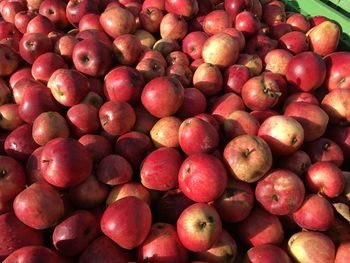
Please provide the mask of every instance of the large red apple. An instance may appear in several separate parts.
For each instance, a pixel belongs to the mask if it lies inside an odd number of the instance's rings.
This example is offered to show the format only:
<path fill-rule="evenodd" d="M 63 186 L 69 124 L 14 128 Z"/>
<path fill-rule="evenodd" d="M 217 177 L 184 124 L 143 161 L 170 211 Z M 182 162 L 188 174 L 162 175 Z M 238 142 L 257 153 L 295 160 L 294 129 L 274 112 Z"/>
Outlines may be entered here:
<path fill-rule="evenodd" d="M 189 56 L 193 60 L 201 58 L 202 54 L 202 50 L 204 43 L 208 38 L 207 34 L 201 31 L 195 31 L 186 35 L 184 39 L 182 41 L 182 48 L 183 52 Z"/>
<path fill-rule="evenodd" d="M 184 17 L 181 16 L 173 13 L 167 13 L 163 18 L 160 24 L 160 35 L 162 39 L 166 39 L 179 40 L 183 39 L 186 35 L 188 30 L 188 25 L 184 18 Z"/>
<path fill-rule="evenodd" d="M 227 92 L 234 92 L 238 94 L 241 94 L 241 92 L 243 85 L 251 78 L 249 69 L 245 66 L 241 65 L 237 65 L 235 64 L 227 68 L 223 75 L 224 85 L 224 90 Z"/>
<path fill-rule="evenodd" d="M 349 89 L 350 87 L 350 82 L 348 77 L 350 73 L 348 67 L 343 66 L 346 60 L 347 62 L 350 57 L 350 53 L 348 52 L 334 52 L 324 58 L 326 63 L 327 71 L 326 79 L 324 83 L 324 84 L 330 91 L 334 89 L 341 88 Z"/>
<path fill-rule="evenodd" d="M 54 23 L 57 28 L 61 29 L 65 29 L 69 24 L 69 22 L 66 16 L 66 3 L 62 1 L 58 0 L 44 0 L 40 5 L 39 10 L 39 14 L 48 18 Z"/>
<path fill-rule="evenodd" d="M 98 8 L 97 1 L 81 0 L 77 1 L 75 0 L 71 0 L 67 2 L 66 11 L 66 17 L 71 24 L 75 26 L 77 26 L 80 20 L 85 14 L 92 13 L 98 13 Z"/>
<path fill-rule="evenodd" d="M 295 55 L 309 50 L 309 41 L 305 33 L 303 33 L 299 31 L 291 31 L 293 32 L 288 32 L 282 35 L 279 39 L 279 45 L 280 47 L 289 51 L 293 54 Z"/>
<path fill-rule="evenodd" d="M 6 103 L 8 104 L 1 105 L 0 108 L 0 117 L 1 115 L 0 122 L 0 128 L 11 131 L 24 124 L 24 122 L 19 115 L 18 109 L 20 105 L 13 103 Z"/>
<path fill-rule="evenodd" d="M 197 0 L 166 0 L 164 1 L 165 5 L 165 10 L 170 13 L 172 13 L 183 16 L 183 17 L 190 18 L 194 17 L 198 12 L 199 10 L 199 4 Z"/>

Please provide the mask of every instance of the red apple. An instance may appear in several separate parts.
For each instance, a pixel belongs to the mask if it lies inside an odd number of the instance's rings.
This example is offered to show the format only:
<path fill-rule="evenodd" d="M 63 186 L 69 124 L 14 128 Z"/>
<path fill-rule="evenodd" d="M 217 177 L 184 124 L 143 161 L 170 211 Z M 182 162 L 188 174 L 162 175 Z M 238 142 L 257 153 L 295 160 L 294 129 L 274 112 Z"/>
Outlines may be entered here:
<path fill-rule="evenodd" d="M 277 48 L 278 42 L 275 40 L 262 33 L 258 33 L 253 36 L 247 40 L 245 51 L 245 53 L 250 54 L 255 54 L 257 55 L 264 61 L 266 54 L 270 51 Z"/>
<path fill-rule="evenodd" d="M 264 22 L 269 26 L 270 26 L 276 23 L 277 22 L 285 22 L 286 20 L 286 12 L 285 14 L 284 6 L 281 6 L 274 3 L 278 1 L 274 1 L 274 2 L 263 5 L 263 12 L 262 17 Z"/>
<path fill-rule="evenodd" d="M 257 206 L 252 210 L 252 211 L 247 218 L 242 221 L 236 224 L 236 228 L 238 235 L 244 243 L 250 246 L 256 246 L 268 244 L 275 245 L 279 246 L 282 242 L 284 237 L 284 231 L 281 223 L 279 218 L 275 215 L 269 213 L 265 210 Z"/>
<path fill-rule="evenodd" d="M 129 65 L 127 66 L 133 65 L 137 62 L 140 56 L 142 51 L 142 47 L 141 43 L 137 37 L 133 35 L 129 34 L 126 34 L 119 36 L 114 40 L 113 45 L 113 51 L 116 57 L 117 61 L 118 62 L 122 65 Z"/>
<path fill-rule="evenodd" d="M 175 14 L 180 15 L 186 18 L 191 18 L 195 16 L 198 13 L 199 9 L 199 4 L 197 0 L 164 0 L 165 6 L 165 10 L 170 13 L 174 13 Z"/>
<path fill-rule="evenodd" d="M 184 52 L 178 51 L 174 51 L 170 53 L 169 53 L 166 59 L 167 64 L 169 67 L 175 64 L 181 64 L 185 66 L 189 66 L 190 64 L 189 58 L 187 56 Z"/>
<path fill-rule="evenodd" d="M 229 28 L 227 28 L 222 31 L 224 33 L 226 33 L 237 39 L 239 42 L 240 51 L 242 51 L 244 50 L 246 41 L 244 35 L 240 31 L 233 27 Z"/>
<path fill-rule="evenodd" d="M 73 36 L 69 35 L 63 35 L 55 44 L 55 48 L 54 46 L 55 53 L 56 53 L 62 56 L 67 62 L 71 62 L 72 60 L 72 56 L 74 48 L 74 47 L 79 41 L 78 39 Z"/>
<path fill-rule="evenodd" d="M 188 118 L 193 117 L 198 114 L 204 113 L 206 109 L 207 104 L 206 99 L 204 95 L 199 89 L 195 88 L 186 88 L 184 91 L 184 100 L 182 105 L 179 110 L 178 109 L 177 115 L 183 118 Z"/>
<path fill-rule="evenodd" d="M 138 198 L 131 196 L 129 196 L 112 203 L 104 212 L 100 223 L 102 232 L 120 246 L 126 249 L 131 249 L 135 248 L 143 243 L 149 233 L 151 228 L 152 215 L 148 204 Z M 129 222 L 126 225 L 125 222 Z"/>
<path fill-rule="evenodd" d="M 322 109 L 328 114 L 330 123 L 335 124 L 345 125 L 349 123 L 350 119 L 350 109 L 348 104 L 347 103 L 348 100 L 350 95 L 350 89 L 335 89 L 326 94 L 326 96 L 322 99 L 321 104 Z"/>
<path fill-rule="evenodd" d="M 319 104 L 319 102 L 316 96 L 311 93 L 307 92 L 297 92 L 288 96 L 284 102 L 283 109 L 287 108 L 289 104 L 291 104 L 295 102 L 300 102 L 307 103 L 318 106 Z"/>
<path fill-rule="evenodd" d="M 43 145 L 34 150 L 27 160 L 25 168 L 26 174 L 26 182 L 28 186 L 36 182 L 41 181 L 45 182 L 40 169 L 40 157 L 43 149 Z"/>
<path fill-rule="evenodd" d="M 66 16 L 66 3 L 62 1 L 58 0 L 44 0 L 40 5 L 39 10 L 39 14 L 48 18 L 53 22 L 58 29 L 65 29 L 69 24 L 69 22 Z"/>
<path fill-rule="evenodd" d="M 253 135 L 257 135 L 259 127 L 259 123 L 257 119 L 246 111 L 234 111 L 230 114 L 229 114 L 223 124 L 223 129 L 227 139 L 232 139 L 238 136 L 245 134 Z"/>
<path fill-rule="evenodd" d="M 267 53 L 265 57 L 266 70 L 270 71 L 277 74 L 286 75 L 286 69 L 289 62 L 292 58 L 293 56 L 289 51 L 281 49 L 276 49 Z"/>
<path fill-rule="evenodd" d="M 198 67 L 194 73 L 193 78 L 193 83 L 194 87 L 200 90 L 204 95 L 209 97 L 210 96 L 218 94 L 222 90 L 223 84 L 223 78 L 221 73 L 219 67 L 209 63 L 203 63 Z"/>
<path fill-rule="evenodd" d="M 169 54 L 174 51 L 179 51 L 180 49 L 180 47 L 179 42 L 173 39 L 158 39 L 160 40 L 156 41 L 152 47 L 154 51 L 157 51 L 162 54 L 164 58 Z"/>
<path fill-rule="evenodd" d="M 189 66 L 187 66 L 183 64 L 177 64 L 177 63 L 170 66 L 166 69 L 166 76 L 171 77 L 178 79 L 183 86 L 185 88 L 189 87 L 192 84 L 193 74 Z"/>
<path fill-rule="evenodd" d="M 36 58 L 45 53 L 53 51 L 52 50 L 52 43 L 48 36 L 42 33 L 25 33 L 19 43 L 19 52 L 21 56 L 24 60 L 30 64 L 34 62 Z"/>
<path fill-rule="evenodd" d="M 147 83 L 153 79 L 164 76 L 165 74 L 165 68 L 158 60 L 150 58 L 147 58 L 140 60 L 138 64 L 135 66 L 136 70 L 140 72 L 142 75 L 145 82 L 146 83 Z"/>
<path fill-rule="evenodd" d="M 210 107 L 210 114 L 221 124 L 222 124 L 229 114 L 237 110 L 245 110 L 245 107 L 241 97 L 236 94 L 232 92 L 228 92 L 221 96 L 216 98 L 213 103 Z"/>
<path fill-rule="evenodd" d="M 222 232 L 222 225 L 221 220 L 218 214 L 215 209 L 211 206 L 205 203 L 196 203 L 186 208 L 181 214 L 177 221 L 177 231 L 179 239 L 183 246 L 189 250 L 194 252 L 198 252 L 205 251 L 211 248 L 214 243 L 219 239 Z"/>
<path fill-rule="evenodd" d="M 348 68 L 343 66 L 346 60 L 347 61 L 350 57 L 350 53 L 348 52 L 334 52 L 324 58 L 326 63 L 327 71 L 326 79 L 324 83 L 324 84 L 328 89 L 330 91 L 338 88 L 345 89 L 349 89 L 350 87 L 350 82 L 348 78 L 349 74 L 349 70 Z"/>
<path fill-rule="evenodd" d="M 297 151 L 289 155 L 283 156 L 277 162 L 279 167 L 282 168 L 287 169 L 293 172 L 299 176 L 301 176 L 305 174 L 311 165 L 311 161 L 310 157 L 306 152 L 299 150 L 297 150 Z"/>
<path fill-rule="evenodd" d="M 295 261 L 299 262 L 330 263 L 334 262 L 336 249 L 334 244 L 329 237 L 322 233 L 310 231 L 301 231 L 303 232 L 298 232 L 291 236 L 288 241 L 288 251 L 289 253 Z"/>
<path fill-rule="evenodd" d="M 246 39 L 252 36 L 258 32 L 261 28 L 261 23 L 259 19 L 251 12 L 247 11 L 243 11 L 243 12 L 238 13 L 236 17 L 235 18 L 235 27 L 238 31 L 242 32 Z"/>
<path fill-rule="evenodd" d="M 162 10 L 154 6 L 152 7 L 143 8 L 139 15 L 140 23 L 143 29 L 144 29 L 149 32 L 154 33 L 159 32 L 160 26 L 163 16 Z"/>
<path fill-rule="evenodd" d="M 157 223 L 152 226 L 149 234 L 145 241 L 139 246 L 137 252 L 139 261 L 143 261 L 149 259 L 161 261 L 165 258 L 167 262 L 171 263 L 180 262 L 188 262 L 188 254 L 187 250 L 183 247 L 178 238 L 176 230 L 174 226 L 169 224 L 161 223 Z"/>
<path fill-rule="evenodd" d="M 86 134 L 79 138 L 79 142 L 86 147 L 90 154 L 93 160 L 93 161 L 98 162 L 104 157 L 112 153 L 112 147 L 108 140 L 104 138 L 104 137 L 100 135 L 90 134 Z"/>
<path fill-rule="evenodd" d="M 40 163 L 40 167 L 43 176 L 46 181 L 55 186 L 63 188 L 66 187 L 70 187 L 78 185 L 88 178 L 92 171 L 92 159 L 87 149 L 76 140 L 71 138 L 57 138 L 52 140 L 45 145 L 41 155 Z"/>
<path fill-rule="evenodd" d="M 33 123 L 32 131 L 32 135 L 35 142 L 40 145 L 44 145 L 53 139 L 58 137 L 65 138 L 69 137 L 70 132 L 69 127 L 64 117 L 57 112 L 52 111 L 48 111 L 42 113 L 36 117 Z"/>
<path fill-rule="evenodd" d="M 270 172 L 262 179 L 258 182 L 255 191 L 255 195 L 257 200 L 266 210 L 272 214 L 279 215 L 286 215 L 293 212 L 298 209 L 301 205 L 304 199 L 305 193 L 305 189 L 304 185 L 302 181 L 297 175 L 292 172 L 288 170 L 282 169 L 277 169 Z"/>
<path fill-rule="evenodd" d="M 228 0 L 224 1 L 224 6 L 226 11 L 231 17 L 233 21 L 234 21 L 237 15 L 242 12 L 246 10 L 251 11 L 253 7 L 253 1 L 249 0 Z M 222 2 L 221 0 L 220 2 Z"/>
<path fill-rule="evenodd" d="M 55 227 L 52 236 L 53 244 L 58 251 L 63 254 L 68 256 L 72 256 L 79 255 L 88 245 L 91 241 L 95 239 L 98 233 L 98 225 L 96 219 L 94 215 L 87 211 L 81 210 L 77 210 L 72 214 L 57 225 Z"/>
<path fill-rule="evenodd" d="M 15 15 L 20 12 L 24 10 L 25 10 L 25 4 L 24 6 L 23 2 L 17 1 L 19 2 L 13 1 L 2 1 L 4 2 L 1 8 L 1 15 L 4 20 L 13 24 L 14 24 L 15 20 Z"/>
<path fill-rule="evenodd" d="M 306 196 L 303 203 L 299 209 L 295 211 L 292 215 L 295 222 L 301 227 L 309 230 L 320 231 L 324 231 L 328 229 L 331 225 L 333 221 L 334 217 L 333 207 L 332 206 L 327 199 L 319 195 L 315 194 L 311 194 Z"/>
<path fill-rule="evenodd" d="M 31 67 L 24 67 L 19 69 L 10 76 L 9 80 L 9 84 L 12 89 L 13 89 L 16 84 L 20 81 L 24 79 L 29 79 L 34 80 L 34 79 L 31 73 Z M 6 85 L 6 87 L 8 86 L 4 83 L 3 83 L 0 85 L 1 89 L 5 88 Z"/>
<path fill-rule="evenodd" d="M 224 89 L 227 93 L 232 91 L 238 94 L 241 94 L 241 92 L 243 85 L 251 78 L 249 70 L 246 66 L 240 65 L 231 65 L 231 66 L 227 68 L 223 75 L 224 85 Z"/>
<path fill-rule="evenodd" d="M 41 262 L 54 263 L 58 262 L 58 257 L 53 251 L 46 247 L 42 246 L 26 246 L 16 250 L 7 257 L 3 262 L 5 263 L 18 262 L 23 261 L 29 263 Z"/>
<path fill-rule="evenodd" d="M 214 205 L 221 218 L 223 222 L 232 223 L 238 222 L 244 220 L 250 213 L 253 208 L 254 204 L 254 193 L 251 186 L 247 183 L 230 179 L 226 188 L 223 194 L 216 200 L 215 199 Z"/>
<path fill-rule="evenodd" d="M 128 182 L 132 179 L 133 173 L 132 167 L 128 161 L 123 157 L 119 155 L 115 154 L 110 154 L 103 158 L 99 163 L 96 171 L 98 180 L 108 185 L 116 185 L 123 184 Z"/>
<path fill-rule="evenodd" d="M 45 182 L 36 182 L 27 188 L 17 195 L 15 199 L 13 204 L 14 212 L 18 218 L 20 220 L 25 224 L 35 229 L 45 229 L 53 226 L 57 224 L 62 217 L 64 212 L 63 202 L 58 192 L 51 186 Z"/>
<path fill-rule="evenodd" d="M 97 1 L 81 0 L 77 1 L 75 0 L 71 0 L 67 2 L 66 11 L 66 16 L 68 20 L 72 25 L 77 26 L 80 20 L 85 14 L 92 13 L 98 13 L 98 8 Z"/>
<path fill-rule="evenodd" d="M 233 22 L 231 17 L 226 11 L 222 10 L 215 10 L 213 11 L 212 11 L 206 15 L 203 21 L 203 26 L 204 32 L 208 34 L 210 36 L 221 32 L 225 29 L 227 28 L 231 28 L 233 26 Z"/>
<path fill-rule="evenodd" d="M 79 24 L 79 31 L 82 31 L 92 29 L 103 30 L 103 29 L 99 21 L 99 14 L 89 13 L 87 14 L 86 14 L 80 19 Z"/>
<path fill-rule="evenodd" d="M 256 76 L 260 74 L 263 68 L 263 63 L 261 59 L 258 55 L 254 54 L 249 54 L 241 53 L 237 62 L 237 64 L 242 65 L 247 67 L 249 71 L 251 76 Z"/>
<path fill-rule="evenodd" d="M 164 117 L 158 120 L 154 125 L 150 131 L 150 135 L 153 143 L 155 147 L 159 148 L 162 147 L 172 147 L 176 148 L 179 147 L 179 128 L 182 122 L 179 118 L 172 116 L 167 116 L 169 117 Z"/>
<path fill-rule="evenodd" d="M 271 150 L 274 155 L 286 155 L 291 154 L 299 149 L 302 145 L 304 141 L 304 132 L 303 128 L 299 122 L 291 117 L 278 115 L 276 116 L 272 116 L 266 119 L 261 125 L 258 132 L 258 135 L 267 142 Z"/>
<path fill-rule="evenodd" d="M 150 205 L 151 203 L 151 196 L 150 191 L 146 188 L 140 183 L 136 182 L 129 182 L 127 183 L 115 186 L 110 190 L 108 196 L 106 200 L 106 205 L 108 206 L 112 203 L 121 199 L 129 196 L 133 196 L 138 198 Z"/>
<path fill-rule="evenodd" d="M 9 47 L 5 45 L 1 45 L 0 43 L 0 61 L 1 65 L 3 65 L 0 69 L 0 76 L 5 77 L 3 76 L 8 76 L 15 72 L 19 65 L 19 58 L 16 52 Z"/>
<path fill-rule="evenodd" d="M 269 34 L 272 38 L 277 40 L 281 38 L 284 35 L 288 33 L 293 31 L 292 26 L 289 24 L 285 22 L 277 22 L 270 26 Z"/>
<path fill-rule="evenodd" d="M 286 22 L 287 23 L 291 25 L 294 31 L 300 31 L 304 33 L 306 33 L 308 32 L 310 28 L 310 24 L 308 19 L 303 15 L 298 13 L 295 13 L 288 17 L 288 18 Z"/>
<path fill-rule="evenodd" d="M 342 242 L 338 247 L 336 252 L 335 259 L 334 263 L 346 263 L 349 259 L 350 261 L 350 255 L 349 250 L 350 246 L 350 242 Z"/>
<path fill-rule="evenodd" d="M 293 54 L 295 55 L 300 53 L 305 52 L 309 49 L 309 41 L 305 33 L 303 33 L 299 31 L 292 31 L 294 32 L 289 32 L 285 34 L 279 38 L 279 46 L 289 51 Z"/>
<path fill-rule="evenodd" d="M 5 130 L 9 130 L 11 131 L 24 124 L 24 122 L 19 115 L 18 110 L 19 106 L 18 104 L 10 103 L 6 103 L 8 104 L 1 105 L 0 108 L 0 128 Z"/>
<path fill-rule="evenodd" d="M 291 259 L 285 251 L 279 247 L 274 245 L 268 244 L 264 244 L 266 245 L 261 245 L 250 248 L 247 252 L 247 259 L 249 263 L 292 263 Z"/>
<path fill-rule="evenodd" d="M 268 118 L 272 116 L 278 115 L 280 114 L 276 111 L 272 110 L 268 110 L 264 111 L 251 111 L 250 114 L 255 117 L 258 121 L 260 125 Z"/>
<path fill-rule="evenodd" d="M 202 54 L 202 50 L 204 43 L 208 38 L 208 37 L 204 32 L 200 31 L 196 31 L 188 34 L 185 37 L 182 41 L 182 48 L 183 52 L 189 56 L 193 60 L 201 58 Z"/>
<path fill-rule="evenodd" d="M 179 189 L 188 197 L 196 202 L 208 202 L 213 201 L 222 195 L 227 185 L 227 174 L 225 168 L 223 164 L 219 159 L 212 155 L 206 154 L 193 154 L 185 159 L 180 168 L 178 177 L 179 185 Z"/>
<path fill-rule="evenodd" d="M 155 7 L 161 10 L 161 11 L 165 11 L 165 0 L 145 0 L 143 1 L 142 10 L 146 10 L 144 9 L 151 7 Z"/>
<path fill-rule="evenodd" d="M 11 38 L 12 38 L 18 42 L 19 42 L 22 37 L 22 35 L 20 31 L 15 27 L 15 25 L 9 22 L 4 21 L 0 21 L 0 39 Z M 25 31 L 27 29 L 24 29 L 24 33 Z M 18 13 L 21 14 L 22 12 Z M 5 2 L 4 0 L 3 2 Z"/>
<path fill-rule="evenodd" d="M 29 246 L 36 245 L 40 246 L 44 244 L 43 232 L 34 229 L 24 224 L 19 220 L 17 218 L 13 212 L 11 212 L 0 215 L 0 240 L 2 245 L 0 248 L 0 260 L 3 260 L 14 251 L 23 247 Z"/>
<path fill-rule="evenodd" d="M 14 24 L 15 26 L 18 30 L 20 32 L 23 34 L 27 31 L 27 26 L 30 20 L 34 18 L 36 15 L 36 13 L 32 11 L 28 10 L 17 12 L 14 18 Z M 12 32 L 15 33 L 16 31 Z"/>
<path fill-rule="evenodd" d="M 55 30 L 55 26 L 52 21 L 45 16 L 39 15 L 37 15 L 28 22 L 27 26 L 26 33 L 41 33 L 46 35 Z"/>

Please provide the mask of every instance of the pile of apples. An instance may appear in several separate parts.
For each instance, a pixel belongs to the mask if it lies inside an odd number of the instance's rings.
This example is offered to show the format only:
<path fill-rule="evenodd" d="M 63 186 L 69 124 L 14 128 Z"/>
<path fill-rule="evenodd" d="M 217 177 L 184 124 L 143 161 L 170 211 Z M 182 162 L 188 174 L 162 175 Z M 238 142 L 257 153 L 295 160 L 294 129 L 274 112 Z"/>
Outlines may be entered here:
<path fill-rule="evenodd" d="M 0 8 L 0 262 L 49 263 L 189 262 L 314 263 L 350 263 L 350 52 L 338 50 L 341 27 L 324 16 L 309 17 L 287 11 L 282 1 L 255 0 L 1 0 Z"/>

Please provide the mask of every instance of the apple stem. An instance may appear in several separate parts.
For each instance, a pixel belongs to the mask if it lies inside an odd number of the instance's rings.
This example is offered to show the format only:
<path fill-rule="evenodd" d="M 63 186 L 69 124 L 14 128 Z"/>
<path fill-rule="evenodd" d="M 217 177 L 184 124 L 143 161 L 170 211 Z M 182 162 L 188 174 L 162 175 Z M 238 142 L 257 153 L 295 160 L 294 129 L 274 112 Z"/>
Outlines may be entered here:
<path fill-rule="evenodd" d="M 324 144 L 323 149 L 323 150 L 327 151 L 329 148 L 330 146 L 328 143 Z"/>
<path fill-rule="evenodd" d="M 249 150 L 251 149 L 247 149 L 243 152 L 243 156 L 247 158 L 251 153 L 255 151 L 254 149 Z"/>
<path fill-rule="evenodd" d="M 50 162 L 50 160 L 42 160 L 42 163 L 46 163 Z"/>
<path fill-rule="evenodd" d="M 2 178 L 6 176 L 7 172 L 5 169 L 2 169 L 0 173 L 0 177 Z"/>
<path fill-rule="evenodd" d="M 294 138 L 293 136 L 292 141 L 292 145 L 296 144 L 298 141 L 295 136 Z"/>

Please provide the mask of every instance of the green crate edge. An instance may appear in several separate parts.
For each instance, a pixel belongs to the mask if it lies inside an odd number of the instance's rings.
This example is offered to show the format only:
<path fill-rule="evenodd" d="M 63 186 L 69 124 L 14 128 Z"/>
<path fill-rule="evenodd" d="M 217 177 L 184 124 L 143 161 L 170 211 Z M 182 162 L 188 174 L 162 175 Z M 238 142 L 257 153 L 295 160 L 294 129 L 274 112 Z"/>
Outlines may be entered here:
<path fill-rule="evenodd" d="M 319 0 L 282 0 L 286 6 L 289 10 L 301 13 L 307 16 L 315 16 L 320 15 L 325 16 L 333 20 L 339 24 L 342 29 L 342 33 L 340 37 L 339 49 L 342 50 L 350 51 L 350 18 L 331 7 Z"/>

